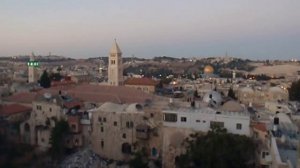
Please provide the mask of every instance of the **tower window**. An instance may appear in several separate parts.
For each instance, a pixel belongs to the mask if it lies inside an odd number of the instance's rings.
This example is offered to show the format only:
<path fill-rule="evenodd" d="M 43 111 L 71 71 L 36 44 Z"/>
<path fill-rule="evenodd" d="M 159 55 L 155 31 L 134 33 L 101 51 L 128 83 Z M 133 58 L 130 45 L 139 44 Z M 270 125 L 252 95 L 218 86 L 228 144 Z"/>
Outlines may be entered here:
<path fill-rule="evenodd" d="M 111 60 L 111 64 L 115 64 L 115 60 Z"/>
<path fill-rule="evenodd" d="M 241 130 L 242 128 L 242 124 L 238 123 L 236 125 L 236 129 Z"/>
<path fill-rule="evenodd" d="M 115 120 L 114 125 L 115 126 L 117 126 L 117 122 Z"/>
<path fill-rule="evenodd" d="M 104 142 L 105 141 L 101 140 L 101 148 L 105 147 L 104 146 Z"/>

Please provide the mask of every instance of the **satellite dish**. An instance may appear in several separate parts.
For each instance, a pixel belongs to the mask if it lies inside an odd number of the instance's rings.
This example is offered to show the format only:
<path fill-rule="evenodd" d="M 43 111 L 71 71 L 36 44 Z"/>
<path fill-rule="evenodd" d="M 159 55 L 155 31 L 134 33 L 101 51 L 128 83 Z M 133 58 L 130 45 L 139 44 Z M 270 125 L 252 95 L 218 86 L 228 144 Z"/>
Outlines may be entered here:
<path fill-rule="evenodd" d="M 52 97 L 51 93 L 44 93 L 44 98 L 49 99 Z"/>

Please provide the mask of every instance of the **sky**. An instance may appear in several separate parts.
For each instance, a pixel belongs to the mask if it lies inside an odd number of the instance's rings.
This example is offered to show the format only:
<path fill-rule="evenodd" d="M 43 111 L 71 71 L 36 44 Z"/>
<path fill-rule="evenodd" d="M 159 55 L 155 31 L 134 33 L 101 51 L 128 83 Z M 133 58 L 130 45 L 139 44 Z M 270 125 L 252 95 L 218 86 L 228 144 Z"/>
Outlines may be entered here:
<path fill-rule="evenodd" d="M 107 56 L 115 38 L 116 38 L 124 57 L 136 57 L 151 58 L 157 56 L 188 57 L 202 57 L 223 56 L 227 54 L 234 57 L 254 59 L 289 59 L 293 58 L 300 59 L 300 0 L 189 0 L 185 1 L 180 0 L 73 0 L 0 0 L 0 56 L 29 55 L 32 51 L 37 55 L 48 55 L 48 53 L 74 58 L 83 58 Z"/>

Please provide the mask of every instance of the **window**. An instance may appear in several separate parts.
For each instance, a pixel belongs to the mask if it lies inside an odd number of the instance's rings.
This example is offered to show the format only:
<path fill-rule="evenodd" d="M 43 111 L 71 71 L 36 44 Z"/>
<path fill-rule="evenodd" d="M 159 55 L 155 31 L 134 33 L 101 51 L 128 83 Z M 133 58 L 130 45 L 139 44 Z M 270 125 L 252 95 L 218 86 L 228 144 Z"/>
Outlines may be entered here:
<path fill-rule="evenodd" d="M 102 126 L 101 128 L 101 132 L 104 132 L 104 128 Z"/>
<path fill-rule="evenodd" d="M 104 146 L 104 142 L 105 141 L 101 140 L 101 148 L 105 147 Z"/>
<path fill-rule="evenodd" d="M 106 122 L 106 118 L 104 116 L 103 121 L 104 122 Z"/>
<path fill-rule="evenodd" d="M 115 120 L 114 125 L 115 126 L 117 126 L 117 122 Z"/>
<path fill-rule="evenodd" d="M 122 153 L 127 154 L 131 154 L 131 145 L 128 143 L 123 143 L 122 146 Z"/>
<path fill-rule="evenodd" d="M 74 124 L 72 124 L 71 127 L 74 132 L 76 129 L 76 125 Z"/>
<path fill-rule="evenodd" d="M 123 133 L 122 138 L 126 139 L 126 135 L 127 134 Z"/>
<path fill-rule="evenodd" d="M 79 141 L 78 139 L 75 139 L 75 145 L 78 145 Z"/>
<path fill-rule="evenodd" d="M 36 107 L 37 110 L 42 110 L 42 106 L 38 105 Z"/>
<path fill-rule="evenodd" d="M 134 125 L 132 121 L 129 123 L 130 128 L 133 128 Z"/>
<path fill-rule="evenodd" d="M 236 129 L 241 130 L 242 128 L 242 124 L 238 123 L 236 125 Z"/>
<path fill-rule="evenodd" d="M 111 64 L 115 64 L 115 60 L 111 60 Z"/>
<path fill-rule="evenodd" d="M 98 117 L 98 121 L 101 122 L 102 122 L 102 118 L 100 117 Z"/>
<path fill-rule="evenodd" d="M 223 128 L 224 126 L 224 122 L 212 121 L 210 123 L 210 128 L 217 128 L 215 127 Z"/>
<path fill-rule="evenodd" d="M 196 120 L 197 123 L 201 122 L 199 121 L 201 120 Z"/>
<path fill-rule="evenodd" d="M 177 114 L 171 113 L 165 113 L 164 116 L 164 121 L 169 122 L 177 122 Z"/>
<path fill-rule="evenodd" d="M 49 108 L 49 111 L 52 112 L 52 108 Z"/>
<path fill-rule="evenodd" d="M 181 122 L 186 122 L 187 120 L 187 118 L 185 117 L 181 117 Z"/>
<path fill-rule="evenodd" d="M 41 142 L 44 142 L 44 138 L 43 139 L 42 137 Z"/>

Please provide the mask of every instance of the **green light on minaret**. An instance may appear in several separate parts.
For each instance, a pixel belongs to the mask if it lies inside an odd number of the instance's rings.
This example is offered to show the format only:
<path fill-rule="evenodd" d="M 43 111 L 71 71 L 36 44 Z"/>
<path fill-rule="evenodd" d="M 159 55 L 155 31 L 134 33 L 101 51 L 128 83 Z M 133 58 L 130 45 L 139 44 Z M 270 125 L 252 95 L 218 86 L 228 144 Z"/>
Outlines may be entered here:
<path fill-rule="evenodd" d="M 39 67 L 39 62 L 37 61 L 28 61 L 27 64 L 27 66 L 32 67 Z"/>

